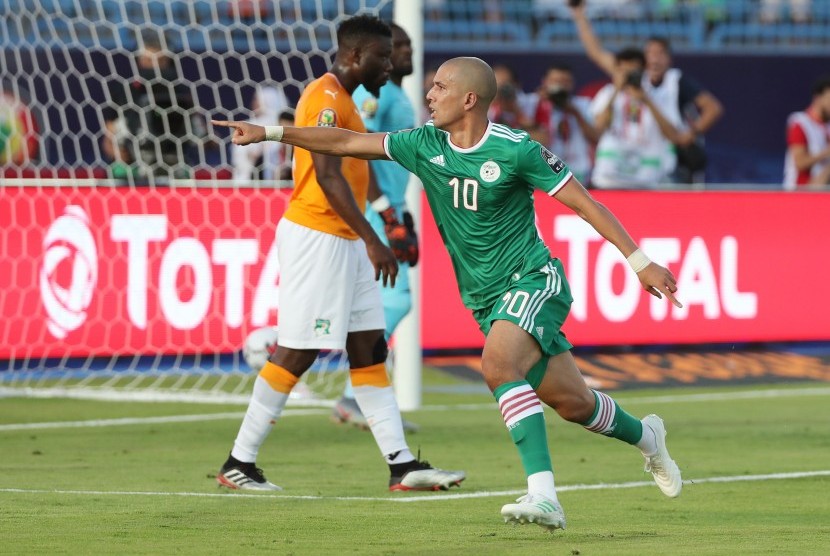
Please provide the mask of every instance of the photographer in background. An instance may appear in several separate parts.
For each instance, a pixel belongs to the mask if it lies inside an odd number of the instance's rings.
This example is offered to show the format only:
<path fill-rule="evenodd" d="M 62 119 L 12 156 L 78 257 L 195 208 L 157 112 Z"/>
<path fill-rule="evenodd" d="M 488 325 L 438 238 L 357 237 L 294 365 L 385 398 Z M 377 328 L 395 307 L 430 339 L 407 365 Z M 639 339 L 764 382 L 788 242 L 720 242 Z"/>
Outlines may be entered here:
<path fill-rule="evenodd" d="M 722 117 L 723 107 L 718 100 L 695 81 L 682 73 L 679 69 L 671 67 L 672 60 L 669 43 L 665 38 L 653 37 L 647 40 L 643 50 L 645 58 L 644 77 L 641 84 L 646 95 L 677 128 L 678 133 L 673 141 L 676 148 L 677 160 L 669 175 L 674 183 L 703 183 L 706 160 L 702 136 Z M 581 41 L 589 58 L 616 82 L 617 68 L 615 56 L 604 48 L 595 34 L 585 13 L 584 1 L 569 0 L 572 15 Z"/>
<path fill-rule="evenodd" d="M 536 94 L 537 100 L 533 119 L 537 135 L 536 140 L 546 146 L 549 150 L 568 162 L 569 167 L 576 177 L 584 184 L 589 184 L 593 162 L 593 150 L 600 136 L 599 131 L 595 128 L 590 110 L 591 100 L 586 97 L 574 96 L 575 84 L 572 68 L 564 63 L 556 63 L 549 66 L 542 80 L 540 88 Z"/>
<path fill-rule="evenodd" d="M 206 136 L 206 124 L 203 116 L 193 111 L 193 103 L 189 88 L 180 78 L 175 62 L 166 48 L 161 34 L 154 29 L 146 29 L 140 34 L 138 51 L 135 61 L 136 74 L 131 80 L 117 79 L 111 82 L 109 88 L 110 102 L 103 107 L 104 135 L 101 145 L 103 155 L 112 162 L 110 171 L 113 178 L 137 185 L 168 185 L 171 179 L 188 177 L 197 146 L 195 141 Z"/>
<path fill-rule="evenodd" d="M 231 145 L 231 161 L 233 168 L 233 178 L 236 185 L 250 184 L 254 181 L 263 180 L 291 180 L 291 147 L 274 142 L 242 146 Z M 294 125 L 294 114 L 281 87 L 260 85 L 255 90 L 251 105 L 251 110 L 254 116 L 250 121 L 255 122 L 259 125 Z"/>
<path fill-rule="evenodd" d="M 827 189 L 830 184 L 830 73 L 818 79 L 813 86 L 811 103 L 805 110 L 791 113 L 787 120 L 787 148 L 785 160 L 784 190 Z"/>
<path fill-rule="evenodd" d="M 593 185 L 598 188 L 655 188 L 670 180 L 670 176 L 676 165 L 676 157 L 673 143 L 679 139 L 680 116 L 676 112 L 672 117 L 665 115 L 657 104 L 645 91 L 642 85 L 645 60 L 642 52 L 635 48 L 624 49 L 615 56 L 614 81 L 601 89 L 593 99 L 591 107 L 596 129 L 601 135 L 597 146 L 593 174 Z"/>
<path fill-rule="evenodd" d="M 502 124 L 511 128 L 531 131 L 535 125 L 530 117 L 531 112 L 529 104 L 534 100 L 522 90 L 514 72 L 509 66 L 502 64 L 494 64 L 492 68 L 496 79 L 497 89 L 496 97 L 492 103 L 488 112 L 488 118 L 494 123 Z"/>

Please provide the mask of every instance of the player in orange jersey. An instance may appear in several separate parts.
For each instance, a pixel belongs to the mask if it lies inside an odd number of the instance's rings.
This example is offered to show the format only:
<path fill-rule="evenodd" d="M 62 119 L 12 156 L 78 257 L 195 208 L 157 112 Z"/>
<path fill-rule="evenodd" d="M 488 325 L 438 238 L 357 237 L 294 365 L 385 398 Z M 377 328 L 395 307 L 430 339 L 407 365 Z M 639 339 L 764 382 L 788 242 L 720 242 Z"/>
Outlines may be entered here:
<path fill-rule="evenodd" d="M 367 161 L 316 154 L 296 148 L 294 166 L 295 189 L 276 233 L 281 274 L 279 308 L 279 345 L 257 377 L 249 406 L 232 450 L 217 478 L 220 485 L 247 490 L 278 490 L 255 465 L 258 450 L 281 413 L 291 391 L 301 375 L 310 367 L 321 349 L 344 349 L 348 352 L 354 394 L 390 470 L 389 490 L 438 490 L 459 484 L 465 477 L 464 472 L 439 470 L 413 456 L 406 442 L 400 413 L 386 370 L 387 345 L 384 336 L 385 320 L 378 278 L 394 283 L 398 268 L 393 250 L 385 246 L 363 215 L 370 180 Z M 296 126 L 338 127 L 359 132 L 367 131 L 350 94 L 361 84 L 374 95 L 387 80 L 391 69 L 392 33 L 386 24 L 371 16 L 356 16 L 342 23 L 337 31 L 338 49 L 331 71 L 306 86 L 295 112 Z"/>

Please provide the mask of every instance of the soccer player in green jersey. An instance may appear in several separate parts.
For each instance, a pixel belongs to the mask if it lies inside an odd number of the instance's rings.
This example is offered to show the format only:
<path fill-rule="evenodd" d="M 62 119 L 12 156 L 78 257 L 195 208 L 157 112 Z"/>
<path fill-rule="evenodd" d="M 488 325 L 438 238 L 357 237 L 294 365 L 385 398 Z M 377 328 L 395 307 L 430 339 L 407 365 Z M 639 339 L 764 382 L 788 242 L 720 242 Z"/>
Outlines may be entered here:
<path fill-rule="evenodd" d="M 215 125 L 233 128 L 232 141 L 238 145 L 272 139 L 328 155 L 394 160 L 421 178 L 440 233 L 452 260 L 463 302 L 473 313 L 486 337 L 482 358 L 482 373 L 498 404 L 527 476 L 528 492 L 514 503 L 504 505 L 501 511 L 504 521 L 533 522 L 552 530 L 565 527 L 565 517 L 557 497 L 540 399 L 566 420 L 580 424 L 592 432 L 614 437 L 637 447 L 646 459 L 646 467 L 664 494 L 678 497 L 683 486 L 679 469 L 666 450 L 664 422 L 654 414 L 640 420 L 625 412 L 611 397 L 587 387 L 570 351 L 572 346 L 560 331 L 573 302 L 560 260 L 552 257 L 536 229 L 532 190 L 539 188 L 580 215 L 625 256 L 646 291 L 659 298 L 664 295 L 677 306 L 675 278 L 669 270 L 649 260 L 610 210 L 593 199 L 561 160 L 523 132 L 488 122 L 487 109 L 497 90 L 492 68 L 478 58 L 464 57 L 448 60 L 439 69 L 427 97 L 433 121 L 421 127 L 403 132 L 362 134 L 335 128 L 262 127 L 243 122 L 214 121 Z"/>

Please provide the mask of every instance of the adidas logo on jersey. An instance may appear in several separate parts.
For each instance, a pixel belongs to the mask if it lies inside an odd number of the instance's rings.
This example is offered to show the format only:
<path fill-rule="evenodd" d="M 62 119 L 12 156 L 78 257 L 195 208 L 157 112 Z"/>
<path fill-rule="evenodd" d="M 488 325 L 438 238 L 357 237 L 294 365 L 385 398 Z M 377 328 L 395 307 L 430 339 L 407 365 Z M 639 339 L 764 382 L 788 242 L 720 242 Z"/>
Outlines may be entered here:
<path fill-rule="evenodd" d="M 432 157 L 430 160 L 430 162 L 438 165 L 444 167 L 445 165 L 445 161 L 444 156 L 443 154 Z"/>
<path fill-rule="evenodd" d="M 538 335 L 540 338 L 543 337 L 544 331 L 543 327 L 539 326 L 541 327 L 536 327 L 536 331 Z"/>

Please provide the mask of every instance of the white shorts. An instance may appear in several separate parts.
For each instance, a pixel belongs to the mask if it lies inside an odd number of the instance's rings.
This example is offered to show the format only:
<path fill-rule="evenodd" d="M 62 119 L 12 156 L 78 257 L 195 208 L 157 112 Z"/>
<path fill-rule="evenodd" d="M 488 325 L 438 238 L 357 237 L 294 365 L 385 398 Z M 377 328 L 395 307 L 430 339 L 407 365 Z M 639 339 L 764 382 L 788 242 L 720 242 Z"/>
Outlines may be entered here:
<path fill-rule="evenodd" d="M 278 225 L 276 238 L 280 268 L 279 299 L 278 306 L 279 345 L 295 349 L 345 349 L 347 334 L 353 332 L 386 329 L 380 287 L 374 276 L 374 270 L 362 240 L 351 240 L 312 229 L 282 218 Z"/>

